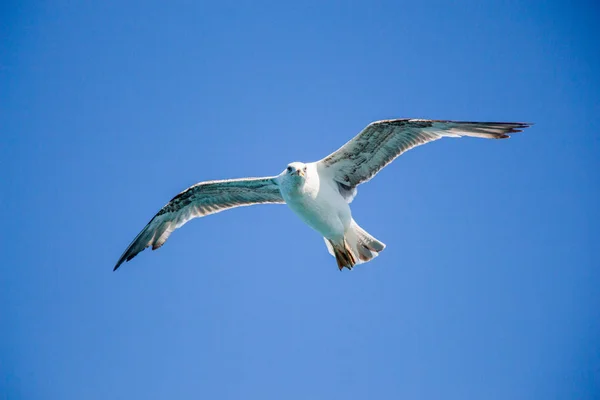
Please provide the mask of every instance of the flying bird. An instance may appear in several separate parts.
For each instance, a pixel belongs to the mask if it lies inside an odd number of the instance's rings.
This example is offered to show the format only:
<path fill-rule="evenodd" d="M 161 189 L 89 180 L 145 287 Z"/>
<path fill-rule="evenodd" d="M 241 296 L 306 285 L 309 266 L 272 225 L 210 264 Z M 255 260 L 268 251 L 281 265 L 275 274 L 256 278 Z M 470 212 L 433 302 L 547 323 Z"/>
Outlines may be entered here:
<path fill-rule="evenodd" d="M 445 137 L 460 137 L 465 136 L 489 139 L 503 139 L 532 125 L 528 123 L 510 122 L 467 122 L 443 120 L 403 119 L 373 121 L 356 136 L 336 151 L 318 161 L 309 163 L 291 162 L 279 175 L 266 177 L 208 181 L 197 183 L 177 195 L 158 212 L 135 238 L 116 263 L 114 271 L 125 261 L 129 261 L 146 248 L 151 246 L 153 250 L 160 248 L 173 231 L 192 219 L 220 212 L 231 208 L 261 204 L 285 204 L 307 224 L 323 236 L 329 253 L 335 257 L 339 269 L 352 269 L 355 265 L 370 261 L 382 251 L 386 245 L 362 229 L 352 217 L 350 204 L 356 195 L 358 185 L 368 181 L 401 154 L 417 146 Z"/>

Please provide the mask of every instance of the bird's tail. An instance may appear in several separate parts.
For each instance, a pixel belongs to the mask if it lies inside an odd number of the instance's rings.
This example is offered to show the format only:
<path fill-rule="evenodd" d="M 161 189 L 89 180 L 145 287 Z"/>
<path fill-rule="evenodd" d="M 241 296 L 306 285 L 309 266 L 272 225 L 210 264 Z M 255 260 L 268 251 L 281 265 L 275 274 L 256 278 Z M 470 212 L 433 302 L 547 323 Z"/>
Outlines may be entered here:
<path fill-rule="evenodd" d="M 369 261 L 376 257 L 385 248 L 385 244 L 373 237 L 364 230 L 353 220 L 342 242 L 338 243 L 325 238 L 326 245 L 329 251 L 336 259 L 340 271 L 345 267 L 351 270 L 357 264 L 361 264 Z"/>

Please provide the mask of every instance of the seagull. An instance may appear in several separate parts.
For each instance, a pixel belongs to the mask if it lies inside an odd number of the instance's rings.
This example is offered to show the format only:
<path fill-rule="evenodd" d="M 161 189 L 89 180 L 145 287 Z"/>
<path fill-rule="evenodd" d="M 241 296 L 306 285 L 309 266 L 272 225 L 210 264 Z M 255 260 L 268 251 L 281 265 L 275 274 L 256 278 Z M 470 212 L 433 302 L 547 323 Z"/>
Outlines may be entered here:
<path fill-rule="evenodd" d="M 237 207 L 259 204 L 285 204 L 308 225 L 322 235 L 329 252 L 336 260 L 340 271 L 344 268 L 352 269 L 355 265 L 365 263 L 376 257 L 387 246 L 359 226 L 352 217 L 350 205 L 357 192 L 357 186 L 370 180 L 382 169 L 403 153 L 417 146 L 446 137 L 475 137 L 489 139 L 503 139 L 532 125 L 528 123 L 510 122 L 474 122 L 416 119 L 393 119 L 372 122 L 356 136 L 336 151 L 319 161 L 307 163 L 291 162 L 279 175 L 266 177 L 208 181 L 197 183 L 177 195 L 159 211 L 129 245 L 115 265 L 114 271 L 125 261 L 129 261 L 146 248 L 151 246 L 153 250 L 160 248 L 173 231 L 193 219 Z"/>

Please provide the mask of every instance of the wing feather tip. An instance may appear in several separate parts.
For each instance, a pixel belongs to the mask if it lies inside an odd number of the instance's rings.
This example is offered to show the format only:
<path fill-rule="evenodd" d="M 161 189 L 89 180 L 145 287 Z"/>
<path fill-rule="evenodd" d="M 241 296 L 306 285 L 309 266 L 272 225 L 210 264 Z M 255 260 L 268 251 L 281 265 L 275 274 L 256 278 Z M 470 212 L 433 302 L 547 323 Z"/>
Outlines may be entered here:
<path fill-rule="evenodd" d="M 116 264 L 113 269 L 113 272 L 117 270 L 125 260 L 121 259 L 116 263 Z"/>
<path fill-rule="evenodd" d="M 518 122 L 516 123 L 506 123 L 514 125 L 512 126 L 506 131 L 501 135 L 497 138 L 502 139 L 509 138 L 511 134 L 523 132 L 524 129 L 531 127 L 535 123 L 523 122 Z"/>
<path fill-rule="evenodd" d="M 116 271 L 122 264 L 130 261 L 131 260 L 138 255 L 140 251 L 137 251 L 129 252 L 129 248 L 121 257 L 118 261 L 112 271 Z"/>
<path fill-rule="evenodd" d="M 123 256 L 116 264 L 113 269 L 113 272 L 117 270 L 122 264 L 129 261 L 133 257 L 125 259 Z"/>

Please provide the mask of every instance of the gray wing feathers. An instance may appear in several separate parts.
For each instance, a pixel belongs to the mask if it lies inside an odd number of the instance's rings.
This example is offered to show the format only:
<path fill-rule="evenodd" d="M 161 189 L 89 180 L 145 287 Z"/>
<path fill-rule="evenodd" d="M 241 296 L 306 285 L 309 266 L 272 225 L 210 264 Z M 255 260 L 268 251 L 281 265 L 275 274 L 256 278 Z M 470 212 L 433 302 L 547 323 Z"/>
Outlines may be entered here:
<path fill-rule="evenodd" d="M 473 122 L 407 119 L 374 121 L 355 137 L 335 152 L 318 162 L 321 169 L 330 169 L 335 180 L 351 188 L 372 178 L 375 174 L 401 154 L 417 146 L 445 137 L 458 137 L 467 136 L 494 139 L 502 139 L 531 125 L 526 123 L 484 122 Z"/>
<path fill-rule="evenodd" d="M 285 203 L 273 176 L 266 178 L 255 178 L 202 182 L 192 186 L 176 196 L 160 210 L 130 244 L 118 261 L 114 269 L 115 270 L 124 262 L 130 260 L 150 245 L 154 250 L 162 246 L 173 231 L 192 219 L 223 211 L 231 208 L 266 203 Z"/>

